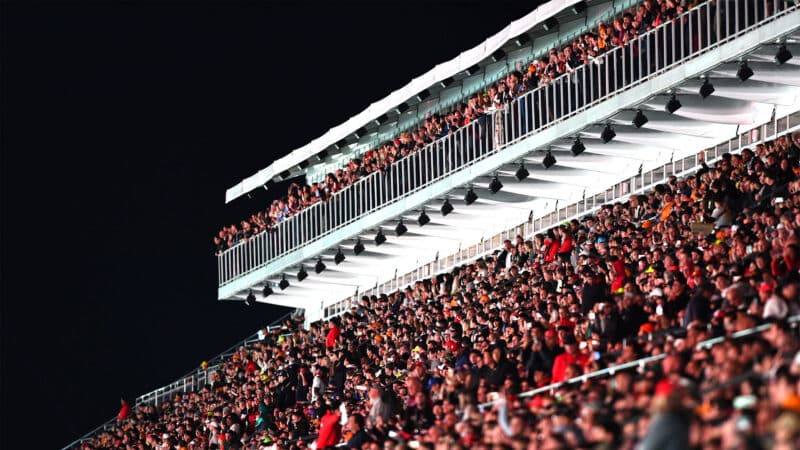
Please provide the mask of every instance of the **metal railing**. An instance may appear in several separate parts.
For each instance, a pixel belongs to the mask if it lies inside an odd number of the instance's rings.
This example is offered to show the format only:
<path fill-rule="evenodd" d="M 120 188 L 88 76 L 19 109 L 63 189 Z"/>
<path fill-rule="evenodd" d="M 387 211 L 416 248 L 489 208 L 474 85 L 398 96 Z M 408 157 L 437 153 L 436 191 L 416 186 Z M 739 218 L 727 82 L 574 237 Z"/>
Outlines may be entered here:
<path fill-rule="evenodd" d="M 782 1 L 764 1 L 756 11 L 739 7 L 740 1 L 716 9 L 714 1 L 707 1 L 686 12 L 673 21 L 664 24 L 640 36 L 623 47 L 614 48 L 585 65 L 517 98 L 501 110 L 490 113 L 392 164 L 386 172 L 377 172 L 334 194 L 327 201 L 318 203 L 281 222 L 268 232 L 261 233 L 227 250 L 218 256 L 218 285 L 223 286 L 235 280 L 333 233 L 367 215 L 400 200 L 501 151 L 506 147 L 597 105 L 622 91 L 642 83 L 741 35 L 797 10 L 799 6 Z"/>
<path fill-rule="evenodd" d="M 233 355 L 240 346 L 246 347 L 262 339 L 259 331 L 235 344 L 208 361 L 207 369 L 198 368 L 190 372 L 171 384 L 154 390 L 136 398 L 135 406 L 146 404 L 159 405 L 174 398 L 176 394 L 194 392 L 207 385 L 211 375 L 219 369 L 224 361 Z M 90 439 L 102 431 L 109 431 L 117 422 L 117 418 L 113 417 L 98 427 L 62 448 L 62 450 L 70 450 L 79 448 L 81 443 Z M 271 322 L 266 328 L 268 332 L 280 327 L 284 321 L 292 317 L 293 313 L 288 313 Z"/>
<path fill-rule="evenodd" d="M 646 192 L 660 183 L 666 182 L 670 176 L 684 176 L 697 171 L 701 166 L 701 160 L 711 164 L 717 161 L 726 153 L 739 153 L 745 148 L 777 138 L 781 135 L 800 129 L 800 111 L 781 118 L 774 118 L 771 122 L 741 133 L 726 142 L 681 159 L 672 161 L 658 168 L 644 172 L 610 187 L 595 195 L 586 197 L 578 202 L 562 206 L 543 216 L 514 226 L 476 244 L 459 249 L 456 253 L 422 264 L 412 271 L 396 276 L 392 279 L 375 287 L 327 306 L 317 317 L 312 311 L 306 311 L 306 315 L 311 318 L 311 322 L 318 320 L 328 320 L 349 310 L 352 305 L 357 305 L 360 297 L 395 291 L 416 281 L 444 272 L 487 255 L 501 246 L 503 241 L 521 236 L 528 239 L 551 228 L 596 212 L 605 204 L 626 200 L 632 195 Z"/>
<path fill-rule="evenodd" d="M 559 389 L 565 386 L 573 384 L 582 383 L 591 379 L 606 376 L 612 376 L 620 371 L 637 368 L 643 368 L 649 365 L 663 360 L 668 355 L 662 354 L 641 358 L 637 360 L 612 366 L 586 374 L 581 375 L 561 382 L 552 383 L 542 387 L 521 393 L 517 396 L 520 398 L 532 397 L 541 394 L 548 393 L 552 394 Z M 695 345 L 695 350 L 709 349 L 716 345 L 728 340 L 734 340 L 764 332 L 770 328 L 771 324 L 765 324 L 735 332 L 727 336 L 720 336 L 702 341 Z M 800 321 L 800 315 L 795 315 L 786 319 L 786 321 L 793 324 Z M 477 406 L 482 410 L 492 406 L 497 402 L 493 401 L 483 403 Z"/>
<path fill-rule="evenodd" d="M 435 114 L 450 111 L 453 106 L 463 102 L 468 98 L 477 93 L 486 92 L 490 86 L 516 70 L 516 65 L 521 64 L 525 66 L 547 55 L 550 48 L 562 48 L 569 45 L 581 35 L 585 34 L 598 24 L 621 16 L 624 12 L 641 3 L 641 0 L 612 0 L 607 11 L 594 18 L 591 23 L 587 22 L 577 29 L 563 34 L 559 31 L 559 35 L 547 47 L 536 42 L 530 46 L 530 54 L 515 58 L 508 57 L 504 68 L 492 74 L 488 74 L 484 70 L 482 80 L 470 88 L 465 90 L 463 84 L 459 93 L 448 100 L 440 101 L 432 108 L 418 110 L 414 119 L 404 126 L 398 126 L 386 131 L 376 133 L 376 136 L 364 143 L 359 144 L 346 154 L 336 155 L 333 162 L 323 164 L 306 173 L 308 183 L 322 181 L 327 173 L 341 168 L 344 163 L 363 154 L 370 149 L 375 149 L 383 143 L 407 131 L 417 129 L 427 114 Z M 539 53 L 534 53 L 534 46 L 539 47 Z"/>

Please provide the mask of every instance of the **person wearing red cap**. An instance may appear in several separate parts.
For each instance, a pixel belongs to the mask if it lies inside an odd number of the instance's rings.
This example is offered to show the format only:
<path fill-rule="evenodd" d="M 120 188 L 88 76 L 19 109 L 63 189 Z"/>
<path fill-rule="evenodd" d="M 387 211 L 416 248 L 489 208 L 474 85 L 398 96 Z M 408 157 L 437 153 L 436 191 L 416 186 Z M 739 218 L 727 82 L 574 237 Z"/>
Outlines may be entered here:
<path fill-rule="evenodd" d="M 690 448 L 689 435 L 689 428 L 690 418 L 682 406 L 682 393 L 680 386 L 664 378 L 656 386 L 651 405 L 652 418 L 645 436 L 637 449 L 642 450 L 680 450 Z"/>

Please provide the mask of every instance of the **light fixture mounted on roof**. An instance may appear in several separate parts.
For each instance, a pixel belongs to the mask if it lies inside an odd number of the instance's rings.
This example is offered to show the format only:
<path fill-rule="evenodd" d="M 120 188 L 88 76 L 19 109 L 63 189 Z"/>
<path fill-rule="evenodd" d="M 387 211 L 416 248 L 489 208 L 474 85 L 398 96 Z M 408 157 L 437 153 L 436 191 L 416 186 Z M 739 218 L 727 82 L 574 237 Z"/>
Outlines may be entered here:
<path fill-rule="evenodd" d="M 665 108 L 668 113 L 672 114 L 676 111 L 681 108 L 682 104 L 680 102 L 677 98 L 676 94 L 673 93 L 670 100 L 666 104 Z"/>
<path fill-rule="evenodd" d="M 467 191 L 464 198 L 465 204 L 469 206 L 470 205 L 474 203 L 478 198 L 477 194 L 475 193 L 473 188 L 471 186 Z"/>
<path fill-rule="evenodd" d="M 298 281 L 301 282 L 307 278 L 308 274 L 303 265 L 301 264 L 298 272 L 296 276 Z"/>
<path fill-rule="evenodd" d="M 478 64 L 474 65 L 465 70 L 466 75 L 468 76 L 472 76 L 476 74 L 480 71 L 480 68 Z"/>
<path fill-rule="evenodd" d="M 285 274 L 282 274 L 282 276 L 281 280 L 278 285 L 281 290 L 284 290 L 290 286 L 290 284 L 288 280 L 287 279 Z"/>
<path fill-rule="evenodd" d="M 425 89 L 416 94 L 415 98 L 416 98 L 418 102 L 422 102 L 430 96 L 430 93 L 428 89 Z"/>
<path fill-rule="evenodd" d="M 385 114 L 380 115 L 380 116 L 373 120 L 373 123 L 378 127 L 384 124 L 388 119 L 387 115 Z"/>
<path fill-rule="evenodd" d="M 705 78 L 705 80 L 699 91 L 699 93 L 703 99 L 704 99 L 711 95 L 715 90 L 714 85 L 710 82 L 709 78 Z"/>
<path fill-rule="evenodd" d="M 252 302 L 253 303 L 256 302 L 256 298 L 254 294 L 253 293 L 252 289 L 250 289 L 248 294 L 245 300 L 244 299 L 244 303 L 246 306 L 250 306 Z"/>
<path fill-rule="evenodd" d="M 318 258 L 317 262 L 315 265 L 315 271 L 318 275 L 319 274 L 325 270 L 326 266 L 322 260 L 321 256 L 319 257 Z"/>
<path fill-rule="evenodd" d="M 506 57 L 506 53 L 501 49 L 497 49 L 496 51 L 492 53 L 491 58 L 493 62 L 497 62 L 505 58 Z"/>
<path fill-rule="evenodd" d="M 528 170 L 526 168 L 523 162 L 520 162 L 519 168 L 518 169 L 515 174 L 515 176 L 518 181 L 522 181 L 527 178 L 530 174 Z"/>
<path fill-rule="evenodd" d="M 430 218 L 426 213 L 424 210 L 422 210 L 417 220 L 418 224 L 422 227 L 430 222 Z"/>
<path fill-rule="evenodd" d="M 548 31 L 555 29 L 559 24 L 558 20 L 554 17 L 549 17 L 543 24 L 543 28 Z"/>
<path fill-rule="evenodd" d="M 358 238 L 354 246 L 353 250 L 355 255 L 358 255 L 362 253 L 365 249 L 365 248 L 360 238 Z"/>
<path fill-rule="evenodd" d="M 409 109 L 409 107 L 407 103 L 403 102 L 398 105 L 394 108 L 394 111 L 399 115 L 403 114 L 405 112 Z"/>
<path fill-rule="evenodd" d="M 579 155 L 585 151 L 585 146 L 580 139 L 580 137 L 576 137 L 575 141 L 571 147 L 571 151 L 574 156 L 578 156 Z"/>
<path fill-rule="evenodd" d="M 577 15 L 582 13 L 587 10 L 587 5 L 585 1 L 581 1 L 572 6 L 572 12 Z"/>
<path fill-rule="evenodd" d="M 518 36 L 514 39 L 514 43 L 519 47 L 523 47 L 524 46 L 529 42 L 530 42 L 530 37 L 526 34 L 528 33 L 523 33 Z"/>
<path fill-rule="evenodd" d="M 439 84 L 443 89 L 446 88 L 451 85 L 454 81 L 453 77 L 449 77 L 440 81 Z"/>
<path fill-rule="evenodd" d="M 335 149 L 340 150 L 346 146 L 347 146 L 347 143 L 345 139 L 341 139 L 334 144 L 333 145 Z"/>
<path fill-rule="evenodd" d="M 633 125 L 638 129 L 640 128 L 649 121 L 649 120 L 645 115 L 641 109 L 638 109 L 636 114 L 633 120 L 632 121 Z"/>
<path fill-rule="evenodd" d="M 792 53 L 788 50 L 785 44 L 784 44 L 779 47 L 778 51 L 775 56 L 775 60 L 777 64 L 782 65 L 788 61 L 793 57 Z"/>
<path fill-rule="evenodd" d="M 362 137 L 366 136 L 367 132 L 366 128 L 362 127 L 358 129 L 352 134 L 355 136 L 356 140 L 360 140 Z"/>
<path fill-rule="evenodd" d="M 503 188 L 503 184 L 502 183 L 497 175 L 495 175 L 489 184 L 489 189 L 492 194 L 496 194 L 498 192 Z"/>
<path fill-rule="evenodd" d="M 544 158 L 542 163 L 544 168 L 548 169 L 554 165 L 555 165 L 557 161 L 555 157 L 552 154 L 550 150 L 548 150 Z"/>
<path fill-rule="evenodd" d="M 611 124 L 607 124 L 601 134 L 601 138 L 605 144 L 611 141 L 616 135 L 616 133 L 610 125 Z"/>
<path fill-rule="evenodd" d="M 334 261 L 336 265 L 338 265 L 343 262 L 346 258 L 340 247 L 334 257 Z"/>
<path fill-rule="evenodd" d="M 454 209 L 452 205 L 449 201 L 449 199 L 445 199 L 443 204 L 440 210 L 443 216 L 446 216 L 451 213 Z"/>
<path fill-rule="evenodd" d="M 395 229 L 396 234 L 398 237 L 404 235 L 408 230 L 406 226 L 404 225 L 403 220 L 401 217 L 400 220 L 398 224 Z"/>
<path fill-rule="evenodd" d="M 378 231 L 374 239 L 376 246 L 380 246 L 381 244 L 385 243 L 387 239 L 385 235 L 383 233 L 381 228 L 378 228 Z"/>
<path fill-rule="evenodd" d="M 746 81 L 754 75 L 753 71 L 748 65 L 747 61 L 742 61 L 738 70 L 737 71 L 737 76 L 742 82 Z"/>

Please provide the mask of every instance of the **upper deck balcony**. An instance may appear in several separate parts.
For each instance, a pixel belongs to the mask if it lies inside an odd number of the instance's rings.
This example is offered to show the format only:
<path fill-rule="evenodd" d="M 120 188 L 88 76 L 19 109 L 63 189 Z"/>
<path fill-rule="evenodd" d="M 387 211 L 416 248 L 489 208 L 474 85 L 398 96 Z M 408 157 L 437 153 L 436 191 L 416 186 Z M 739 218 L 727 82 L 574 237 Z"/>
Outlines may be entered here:
<path fill-rule="evenodd" d="M 660 147 L 680 151 L 680 145 L 698 147 L 721 140 L 715 133 L 728 133 L 739 125 L 760 123 L 785 101 L 784 95 L 800 84 L 800 67 L 763 61 L 779 49 L 778 42 L 797 54 L 795 32 L 800 23 L 797 4 L 783 1 L 753 2 L 706 2 L 649 32 L 544 86 L 528 93 L 392 165 L 386 173 L 375 173 L 281 223 L 270 233 L 262 233 L 218 256 L 220 299 L 231 298 L 292 267 L 310 260 L 345 241 L 381 226 L 410 211 L 414 212 L 425 204 L 471 185 L 480 190 L 480 197 L 491 198 L 491 182 L 494 176 L 510 178 L 521 161 L 526 163 L 530 177 L 508 188 L 496 201 L 515 201 L 507 196 L 518 195 L 530 201 L 518 210 L 536 216 L 548 213 L 556 201 L 575 201 L 598 192 L 656 162 L 663 162 L 665 154 L 648 152 L 648 148 Z M 583 138 L 583 148 L 606 148 L 608 159 L 596 156 L 605 152 L 579 156 L 553 170 L 533 168 L 532 163 L 543 163 L 547 153 L 555 154 L 576 136 Z M 270 302 L 303 308 L 331 293 L 320 287 L 319 294 L 300 301 L 296 296 L 270 296 Z M 738 61 L 746 57 L 754 74 L 742 83 Z M 696 95 L 703 85 L 700 76 L 714 83 L 715 96 Z M 638 113 L 631 109 L 642 110 L 651 120 L 645 127 L 630 125 Z M 629 145 L 604 144 L 613 133 L 626 138 Z M 678 111 L 664 112 L 673 95 L 683 107 Z M 370 276 L 362 271 L 353 275 L 362 286 Z"/>

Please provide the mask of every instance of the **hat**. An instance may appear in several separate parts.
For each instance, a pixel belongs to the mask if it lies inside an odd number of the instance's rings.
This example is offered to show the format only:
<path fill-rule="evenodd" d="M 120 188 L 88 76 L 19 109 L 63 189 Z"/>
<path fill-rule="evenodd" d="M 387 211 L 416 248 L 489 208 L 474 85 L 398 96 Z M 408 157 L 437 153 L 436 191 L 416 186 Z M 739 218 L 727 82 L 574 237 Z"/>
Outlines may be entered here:
<path fill-rule="evenodd" d="M 649 323 L 645 323 L 640 326 L 639 331 L 641 333 L 652 333 L 654 329 L 653 324 L 648 322 Z"/>
<path fill-rule="evenodd" d="M 769 283 L 763 282 L 759 285 L 758 290 L 760 292 L 772 292 L 773 290 L 773 288 Z"/>
<path fill-rule="evenodd" d="M 661 288 L 655 288 L 650 292 L 649 297 L 662 297 L 664 296 L 663 292 Z"/>
<path fill-rule="evenodd" d="M 662 379 L 656 386 L 654 396 L 660 396 L 667 397 L 673 393 L 675 389 L 675 385 L 667 379 Z"/>
<path fill-rule="evenodd" d="M 556 336 L 556 332 L 554 330 L 550 329 L 548 329 L 544 334 L 545 337 L 554 337 Z"/>

